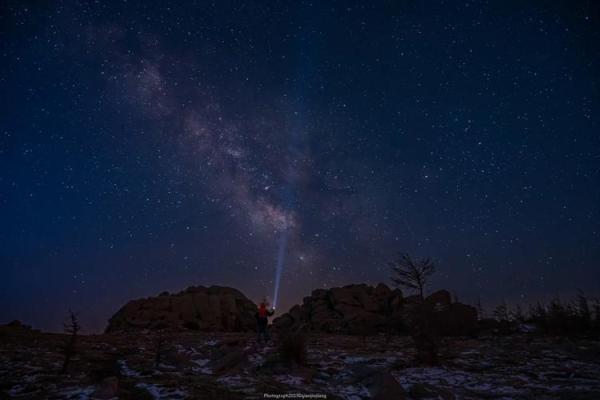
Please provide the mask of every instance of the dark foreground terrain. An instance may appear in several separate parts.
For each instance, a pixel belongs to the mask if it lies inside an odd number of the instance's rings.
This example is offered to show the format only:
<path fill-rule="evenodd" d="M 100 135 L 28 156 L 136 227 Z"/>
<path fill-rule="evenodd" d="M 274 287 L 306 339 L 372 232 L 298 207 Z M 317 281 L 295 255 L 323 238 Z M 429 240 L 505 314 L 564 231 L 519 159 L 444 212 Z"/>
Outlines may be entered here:
<path fill-rule="evenodd" d="M 308 336 L 306 359 L 302 359 L 301 345 L 291 352 L 301 363 L 287 360 L 277 340 L 264 347 L 258 345 L 253 334 L 218 334 L 198 333 L 158 334 L 154 333 L 130 335 L 122 334 L 79 336 L 78 351 L 65 374 L 60 374 L 64 358 L 60 349 L 66 341 L 65 335 L 30 332 L 3 333 L 0 342 L 0 398 L 33 399 L 261 399 L 270 394 L 312 394 L 314 398 L 343 399 L 420 399 L 424 398 L 459 399 L 600 399 L 600 342 L 581 339 L 575 340 L 519 335 L 500 337 L 461 338 L 445 339 L 442 344 L 439 366 L 420 366 L 414 361 L 415 349 L 411 337 L 397 336 L 390 337 Z"/>

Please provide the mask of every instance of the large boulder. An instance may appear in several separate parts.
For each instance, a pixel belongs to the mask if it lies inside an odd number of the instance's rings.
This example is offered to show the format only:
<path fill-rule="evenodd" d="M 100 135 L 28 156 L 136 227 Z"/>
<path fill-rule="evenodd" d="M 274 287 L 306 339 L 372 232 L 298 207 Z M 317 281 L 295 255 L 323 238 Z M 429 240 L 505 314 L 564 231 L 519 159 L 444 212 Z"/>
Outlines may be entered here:
<path fill-rule="evenodd" d="M 446 290 L 440 290 L 433 293 L 425 298 L 425 303 L 429 304 L 438 310 L 444 310 L 448 308 L 452 303 L 451 297 L 450 293 Z"/>
<path fill-rule="evenodd" d="M 154 329 L 218 331 L 226 332 L 256 330 L 255 314 L 257 306 L 239 291 L 233 288 L 216 286 L 212 286 L 208 288 L 201 286 L 192 286 L 181 292 L 174 294 L 164 292 L 155 297 L 133 300 L 124 305 L 117 313 L 110 318 L 106 332 L 127 331 L 143 329 Z"/>
<path fill-rule="evenodd" d="M 425 298 L 423 302 L 419 303 L 408 303 L 405 309 L 404 314 L 408 324 L 412 328 L 411 333 L 419 332 L 425 330 L 428 335 L 441 336 L 465 336 L 475 334 L 478 328 L 478 322 L 477 311 L 474 307 L 464 304 L 451 301 L 450 293 L 444 290 L 440 290 Z"/>
<path fill-rule="evenodd" d="M 437 335 L 444 336 L 464 336 L 474 334 L 478 328 L 478 317 L 477 310 L 471 306 L 457 302 L 452 302 L 451 296 L 449 292 L 445 290 L 439 290 L 426 297 L 424 301 L 424 309 L 429 316 L 430 322 L 435 329 Z"/>
<path fill-rule="evenodd" d="M 273 320 L 274 328 L 280 331 L 297 329 L 302 326 L 310 330 L 335 333 L 356 334 L 367 334 L 385 331 L 394 330 L 401 326 L 399 309 L 402 305 L 402 294 L 400 290 L 392 290 L 382 283 L 374 287 L 363 284 L 351 285 L 327 289 L 315 289 L 310 296 L 304 298 L 302 305 L 296 305 L 287 313 Z"/>
<path fill-rule="evenodd" d="M 473 334 L 477 328 L 477 313 L 474 307 L 459 303 L 453 303 L 449 292 L 445 290 L 438 291 L 423 299 L 419 296 L 404 297 L 399 289 L 392 289 L 381 283 L 374 287 L 363 284 L 350 285 L 336 288 L 314 290 L 310 296 L 304 298 L 302 305 L 296 305 L 288 312 L 275 319 L 273 324 L 276 331 L 293 331 L 302 327 L 309 330 L 322 332 L 363 335 L 381 333 L 407 333 L 422 330 L 425 324 L 434 336 L 459 336 Z"/>
<path fill-rule="evenodd" d="M 460 303 L 453 303 L 445 310 L 435 312 L 436 320 L 439 327 L 439 333 L 444 336 L 461 336 L 472 335 L 476 333 L 478 329 L 478 318 L 477 311 L 474 307 Z"/>

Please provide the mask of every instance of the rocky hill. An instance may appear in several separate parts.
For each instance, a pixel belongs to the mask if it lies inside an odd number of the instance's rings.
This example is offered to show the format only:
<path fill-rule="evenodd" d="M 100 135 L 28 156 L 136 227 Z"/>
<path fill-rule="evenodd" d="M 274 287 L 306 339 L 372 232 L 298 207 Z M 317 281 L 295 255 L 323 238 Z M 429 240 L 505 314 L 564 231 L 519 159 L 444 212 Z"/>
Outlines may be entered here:
<path fill-rule="evenodd" d="M 404 297 L 399 289 L 392 289 L 381 283 L 376 286 L 358 284 L 335 288 L 314 290 L 310 296 L 304 298 L 302 305 L 296 305 L 272 322 L 276 331 L 303 329 L 319 332 L 368 335 L 384 332 L 389 333 L 407 333 L 415 315 L 427 313 L 429 322 L 436 324 L 436 332 L 443 335 L 463 335 L 471 333 L 477 326 L 477 313 L 473 307 L 452 301 L 449 293 L 444 290 L 433 293 L 421 304 L 416 296 Z M 236 332 L 256 329 L 255 313 L 257 306 L 239 291 L 233 288 L 214 286 L 208 288 L 201 286 L 193 286 L 181 292 L 173 294 L 165 292 L 158 296 L 130 301 L 111 318 L 106 332 L 133 331 L 146 329 L 191 330 L 222 332 Z"/>
<path fill-rule="evenodd" d="M 423 304 L 419 304 L 417 296 L 404 297 L 399 289 L 392 289 L 381 283 L 374 287 L 363 284 L 359 284 L 327 289 L 314 290 L 311 295 L 303 299 L 303 304 L 292 307 L 289 312 L 275 319 L 273 323 L 276 330 L 283 330 L 304 328 L 313 331 L 349 334 L 373 334 L 381 332 L 400 332 L 408 330 L 411 323 L 411 311 L 418 307 L 417 312 L 428 312 L 441 335 L 465 335 L 476 329 L 477 313 L 473 307 L 452 301 L 449 292 L 442 290 L 434 293 L 427 297 Z"/>
<path fill-rule="evenodd" d="M 256 329 L 255 313 L 257 306 L 237 289 L 217 286 L 206 287 L 200 286 L 192 286 L 181 292 L 173 294 L 164 291 L 159 296 L 133 300 L 129 302 L 110 318 L 106 332 L 129 331 L 145 329 L 196 330 L 222 332 L 235 332 L 252 330 Z"/>

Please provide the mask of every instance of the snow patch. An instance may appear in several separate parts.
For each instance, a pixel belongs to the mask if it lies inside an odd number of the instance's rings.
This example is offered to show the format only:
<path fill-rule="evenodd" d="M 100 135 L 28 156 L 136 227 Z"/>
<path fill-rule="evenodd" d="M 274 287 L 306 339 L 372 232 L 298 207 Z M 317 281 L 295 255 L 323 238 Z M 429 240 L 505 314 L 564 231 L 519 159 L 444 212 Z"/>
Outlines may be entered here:
<path fill-rule="evenodd" d="M 59 394 L 66 399 L 71 400 L 88 400 L 95 390 L 94 386 L 91 386 L 83 388 L 78 387 L 74 388 L 69 388 L 64 390 Z"/>
<path fill-rule="evenodd" d="M 141 377 L 142 375 L 141 373 L 137 371 L 130 368 L 125 360 L 118 360 L 118 364 L 122 375 L 130 377 Z"/>
<path fill-rule="evenodd" d="M 173 388 L 168 388 L 160 385 L 156 385 L 147 383 L 138 383 L 135 387 L 146 390 L 154 399 L 159 400 L 165 399 L 174 400 L 184 399 L 187 393 L 179 389 Z"/>

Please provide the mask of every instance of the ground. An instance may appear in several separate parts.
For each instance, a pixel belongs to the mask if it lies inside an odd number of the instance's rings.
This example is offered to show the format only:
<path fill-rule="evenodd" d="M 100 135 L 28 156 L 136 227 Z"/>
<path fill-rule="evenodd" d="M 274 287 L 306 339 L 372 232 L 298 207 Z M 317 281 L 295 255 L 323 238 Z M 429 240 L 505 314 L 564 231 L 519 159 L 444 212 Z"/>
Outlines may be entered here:
<path fill-rule="evenodd" d="M 357 337 L 330 335 L 310 335 L 307 339 L 307 358 L 304 367 L 281 360 L 277 340 L 265 346 L 257 344 L 254 334 L 183 333 L 158 335 L 154 333 L 79 336 L 78 350 L 65 374 L 60 373 L 64 357 L 61 349 L 67 338 L 63 335 L 28 332 L 21 334 L 3 334 L 0 338 L 0 398 L 31 399 L 195 399 L 264 399 L 266 394 L 297 393 L 321 395 L 317 398 L 359 400 L 377 396 L 381 399 L 393 398 L 492 399 L 600 399 L 600 341 L 521 335 L 447 339 L 442 342 L 439 366 L 417 365 L 413 341 L 407 336 L 385 336 Z"/>

